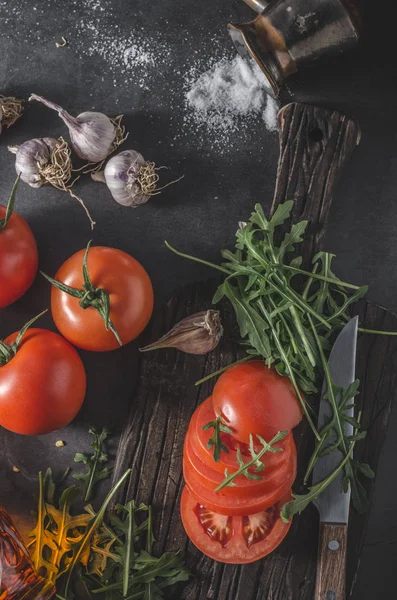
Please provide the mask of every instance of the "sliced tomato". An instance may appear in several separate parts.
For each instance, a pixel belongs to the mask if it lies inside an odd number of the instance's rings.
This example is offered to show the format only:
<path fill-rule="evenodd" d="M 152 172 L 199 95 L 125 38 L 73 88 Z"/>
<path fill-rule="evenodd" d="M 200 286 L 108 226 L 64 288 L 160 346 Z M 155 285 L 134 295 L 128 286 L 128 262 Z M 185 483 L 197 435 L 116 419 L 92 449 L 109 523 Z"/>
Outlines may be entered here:
<path fill-rule="evenodd" d="M 265 459 L 265 468 L 260 474 L 262 479 L 249 479 L 244 476 L 237 476 L 234 481 L 236 487 L 226 487 L 221 490 L 227 496 L 250 496 L 253 494 L 264 494 L 278 488 L 284 484 L 286 477 L 295 477 L 296 453 L 291 450 L 288 454 L 287 460 L 281 458 L 282 452 L 276 454 L 280 457 L 280 465 L 278 469 L 273 469 L 268 473 Z M 192 467 L 195 474 L 202 484 L 212 491 L 221 484 L 225 476 L 221 473 L 202 461 L 195 453 L 192 447 L 191 438 L 188 434 L 185 439 L 184 450 L 184 458 L 187 464 Z M 215 464 L 213 458 L 211 464 Z M 236 469 L 228 471 L 231 473 Z"/>
<path fill-rule="evenodd" d="M 250 434 L 262 436 L 267 442 L 280 431 L 286 430 L 291 431 L 302 420 L 302 410 L 298 399 L 291 382 L 287 377 L 280 376 L 274 368 L 269 368 L 263 360 L 255 360 L 239 364 L 231 367 L 220 376 L 213 390 L 212 399 L 215 412 L 232 430 L 235 438 L 245 443 L 249 443 Z"/>
<path fill-rule="evenodd" d="M 231 472 L 237 470 L 239 466 L 236 456 L 236 450 L 239 449 L 243 457 L 247 459 L 251 457 L 248 445 L 237 440 L 230 434 L 221 433 L 221 438 L 222 442 L 229 450 L 229 452 L 221 452 L 220 460 L 215 462 L 213 456 L 213 449 L 209 449 L 207 445 L 209 440 L 213 433 L 213 429 L 203 430 L 204 425 L 215 420 L 216 416 L 212 404 L 212 397 L 209 397 L 198 407 L 192 416 L 187 435 L 195 453 L 203 462 L 209 465 L 215 470 L 223 474 L 226 468 Z M 284 451 L 277 453 L 267 453 L 265 459 L 266 471 L 269 476 L 272 471 L 280 468 L 280 464 L 284 461 L 288 464 L 290 460 L 291 453 L 296 454 L 296 449 L 292 433 L 288 434 L 284 439 L 276 444 Z M 263 447 L 259 444 L 254 446 L 257 452 Z M 249 471 L 254 472 L 254 467 Z"/>
<path fill-rule="evenodd" d="M 280 507 L 291 498 L 290 491 L 282 497 L 278 503 L 260 512 L 238 516 L 217 514 L 198 502 L 186 486 L 181 495 L 181 516 L 186 533 L 193 544 L 204 554 L 217 561 L 232 564 L 246 564 L 261 559 L 276 549 L 287 535 L 292 520 L 288 523 L 284 523 L 280 517 Z"/>
<path fill-rule="evenodd" d="M 230 489 L 234 490 L 234 495 L 224 488 L 218 492 L 209 489 L 208 485 L 203 485 L 202 481 L 190 463 L 184 457 L 183 464 L 183 473 L 186 485 L 198 503 L 219 514 L 230 516 L 239 515 L 241 516 L 259 512 L 265 510 L 277 502 L 289 491 L 296 476 L 296 459 L 293 470 L 286 474 L 284 481 L 277 486 L 263 493 L 259 492 L 248 495 L 237 494 L 235 486 Z"/>

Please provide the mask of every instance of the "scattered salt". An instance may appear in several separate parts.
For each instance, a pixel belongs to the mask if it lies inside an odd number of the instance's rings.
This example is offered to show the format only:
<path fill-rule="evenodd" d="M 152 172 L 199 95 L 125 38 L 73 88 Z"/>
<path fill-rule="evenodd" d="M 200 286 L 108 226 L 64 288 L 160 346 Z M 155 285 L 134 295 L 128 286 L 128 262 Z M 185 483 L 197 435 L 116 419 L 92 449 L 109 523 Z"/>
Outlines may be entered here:
<path fill-rule="evenodd" d="M 266 101 L 266 106 L 263 112 L 262 116 L 265 123 L 267 129 L 272 132 L 278 130 L 278 125 L 277 118 L 278 112 L 280 108 L 279 102 L 270 96 L 267 96 Z"/>
<path fill-rule="evenodd" d="M 119 88 L 128 92 L 139 88 L 150 92 L 152 98 L 157 98 L 157 105 L 168 112 L 170 125 L 170 142 L 177 144 L 200 146 L 225 154 L 238 149 L 243 141 L 248 141 L 260 122 L 270 133 L 277 129 L 277 103 L 266 95 L 263 84 L 264 76 L 255 62 L 251 64 L 240 57 L 225 52 L 225 32 L 215 33 L 208 41 L 211 47 L 212 59 L 205 55 L 187 35 L 172 39 L 166 31 L 153 33 L 138 25 L 131 30 L 122 22 L 112 0 L 69 0 L 70 11 L 80 16 L 75 23 L 75 28 L 64 32 L 71 44 L 70 56 L 83 60 L 89 56 L 103 69 L 98 79 L 111 85 L 115 91 Z M 40 2 L 29 0 L 0 0 L 0 20 L 6 24 L 24 15 L 25 20 L 35 22 L 45 11 L 50 2 Z M 183 44 L 186 60 L 184 68 L 178 62 L 180 44 Z M 46 34 L 40 38 L 43 44 L 54 44 L 54 39 Z M 37 35 L 34 30 L 25 32 L 27 45 L 33 35 Z M 174 83 L 171 89 L 168 82 L 171 77 Z M 179 116 L 173 119 L 172 114 Z M 164 87 L 165 93 L 160 92 Z"/>
<path fill-rule="evenodd" d="M 187 112 L 186 121 L 190 121 L 199 128 L 204 128 L 207 132 L 216 133 L 219 146 L 225 145 L 236 131 L 241 132 L 251 127 L 255 118 L 261 117 L 269 131 L 277 131 L 277 121 L 278 103 L 267 95 L 264 88 L 264 75 L 257 64 L 253 61 L 248 61 L 238 55 L 232 58 L 228 57 L 221 58 L 206 71 L 198 75 L 194 72 L 188 73 L 185 83 L 185 100 Z"/>

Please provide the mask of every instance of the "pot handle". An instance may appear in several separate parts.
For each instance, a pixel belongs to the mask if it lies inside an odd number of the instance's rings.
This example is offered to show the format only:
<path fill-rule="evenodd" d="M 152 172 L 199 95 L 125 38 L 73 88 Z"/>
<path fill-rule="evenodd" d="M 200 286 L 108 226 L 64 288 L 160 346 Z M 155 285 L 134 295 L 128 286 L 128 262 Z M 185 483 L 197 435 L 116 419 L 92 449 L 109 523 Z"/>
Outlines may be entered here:
<path fill-rule="evenodd" d="M 252 8 L 255 12 L 260 13 L 264 12 L 265 8 L 266 9 L 270 2 L 266 0 L 244 0 L 245 3 Z"/>

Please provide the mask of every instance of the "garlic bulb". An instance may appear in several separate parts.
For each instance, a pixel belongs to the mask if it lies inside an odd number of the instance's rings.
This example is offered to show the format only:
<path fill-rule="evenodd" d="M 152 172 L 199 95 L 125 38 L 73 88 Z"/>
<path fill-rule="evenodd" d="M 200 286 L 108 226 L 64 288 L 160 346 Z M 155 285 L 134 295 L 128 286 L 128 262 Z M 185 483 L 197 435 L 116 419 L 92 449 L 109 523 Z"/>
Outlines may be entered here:
<path fill-rule="evenodd" d="M 92 178 L 96 181 L 102 181 L 106 183 L 115 201 L 124 206 L 135 207 L 148 201 L 151 195 L 155 190 L 158 177 L 155 171 L 154 163 L 146 163 L 142 155 L 138 152 L 134 150 L 125 150 L 110 159 L 107 164 L 103 172 L 96 173 L 92 174 Z"/>
<path fill-rule="evenodd" d="M 95 224 L 89 212 L 82 199 L 77 196 L 73 193 L 71 188 L 78 178 L 72 179 L 72 174 L 73 168 L 71 158 L 71 151 L 66 141 L 61 136 L 59 139 L 51 138 L 36 138 L 25 142 L 19 146 L 9 146 L 8 150 L 16 155 L 15 166 L 16 171 L 20 176 L 22 180 L 34 188 L 39 188 L 45 184 L 49 184 L 59 190 L 67 192 L 82 205 L 93 229 Z"/>
<path fill-rule="evenodd" d="M 9 127 L 14 124 L 21 115 L 23 111 L 23 101 L 18 99 L 14 97 L 6 97 L 0 94 L 0 135 L 3 127 Z"/>
<path fill-rule="evenodd" d="M 202 355 L 209 353 L 216 348 L 223 333 L 223 328 L 221 322 L 219 311 L 210 309 L 189 316 L 177 323 L 170 331 L 155 342 L 139 350 L 143 352 L 163 348 L 172 347 L 189 354 Z"/>
<path fill-rule="evenodd" d="M 112 120 L 103 113 L 87 111 L 80 114 L 76 117 L 72 116 L 60 106 L 36 94 L 32 94 L 28 101 L 35 100 L 56 111 L 69 129 L 70 138 L 72 147 L 78 156 L 83 159 L 93 163 L 98 163 L 104 160 L 123 140 L 124 130 L 120 125 L 119 121 Z"/>
<path fill-rule="evenodd" d="M 59 142 L 56 138 L 36 138 L 25 142 L 19 146 L 8 147 L 9 151 L 16 154 L 15 167 L 17 173 L 21 175 L 22 180 L 34 188 L 39 188 L 47 182 L 42 173 L 43 169 L 51 163 L 51 154 Z"/>

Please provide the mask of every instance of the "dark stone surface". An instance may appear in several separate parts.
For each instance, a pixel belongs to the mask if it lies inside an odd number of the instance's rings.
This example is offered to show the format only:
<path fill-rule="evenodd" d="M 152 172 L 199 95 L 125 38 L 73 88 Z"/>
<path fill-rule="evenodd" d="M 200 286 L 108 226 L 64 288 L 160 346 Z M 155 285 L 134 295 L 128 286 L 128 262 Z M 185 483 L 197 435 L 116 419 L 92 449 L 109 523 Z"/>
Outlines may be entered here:
<path fill-rule="evenodd" d="M 157 303 L 160 307 L 176 286 L 208 278 L 207 269 L 178 259 L 164 248 L 163 239 L 213 261 L 217 259 L 219 248 L 231 245 L 238 220 L 246 218 L 256 200 L 270 208 L 278 153 L 277 135 L 268 133 L 260 120 L 253 122 L 249 134 L 237 131 L 221 153 L 215 148 L 210 134 L 204 141 L 184 120 L 186 113 L 183 96 L 184 75 L 193 65 L 205 71 L 211 58 L 232 50 L 224 25 L 253 15 L 239 0 L 186 1 L 176 0 L 133 1 L 111 0 L 0 0 L 0 92 L 25 97 L 34 91 L 59 102 L 74 114 L 92 108 L 114 115 L 125 112 L 130 138 L 124 146 L 139 149 L 146 158 L 171 167 L 173 176 L 186 175 L 182 181 L 134 212 L 114 204 L 105 188 L 86 179 L 78 183 L 75 191 L 83 197 L 98 223 L 93 236 L 94 243 L 121 247 L 143 263 L 153 279 Z M 341 278 L 370 285 L 369 298 L 397 312 L 396 203 L 397 172 L 395 158 L 397 85 L 393 27 L 389 2 L 361 0 L 367 30 L 366 39 L 359 51 L 296 78 L 290 85 L 292 99 L 316 102 L 346 111 L 361 123 L 362 141 L 342 178 L 331 210 L 326 247 L 338 255 L 336 265 Z M 83 412 L 68 431 L 37 439 L 25 454 L 25 440 L 13 441 L 14 462 L 20 462 L 21 474 L 11 473 L 12 457 L 0 461 L 0 501 L 28 514 L 31 504 L 29 492 L 35 489 L 38 468 L 45 469 L 48 463 L 69 464 L 76 450 L 84 450 L 90 442 L 85 434 L 87 421 L 123 423 L 132 396 L 136 347 L 132 345 L 114 353 L 103 355 L 81 353 L 89 375 L 89 391 Z M 397 520 L 395 512 L 397 435 L 397 415 L 394 411 L 378 474 L 374 501 L 370 512 L 368 533 L 355 598 L 387 597 L 385 591 L 396 586 Z M 16 208 L 29 221 L 39 244 L 41 268 L 52 275 L 63 260 L 86 244 L 91 232 L 79 205 L 62 193 L 49 188 L 37 190 L 22 185 Z M 129 35 L 133 41 L 152 39 L 159 64 L 145 81 L 147 89 L 140 88 L 141 70 L 124 72 L 88 49 L 101 37 L 89 26 L 97 18 L 111 33 L 118 24 L 120 39 Z M 1 202 L 5 202 L 15 176 L 12 157 L 6 147 L 36 136 L 65 134 L 65 129 L 55 114 L 33 103 L 19 122 L 0 137 Z M 48 304 L 48 285 L 39 277 L 25 298 L 0 313 L 0 333 L 7 336 Z M 64 450 L 54 448 L 54 440 L 65 438 L 68 443 Z M 67 48 L 55 48 L 63 34 L 70 41 Z M 2 432 L 2 453 L 11 437 Z M 49 316 L 42 320 L 43 326 L 53 327 Z"/>

